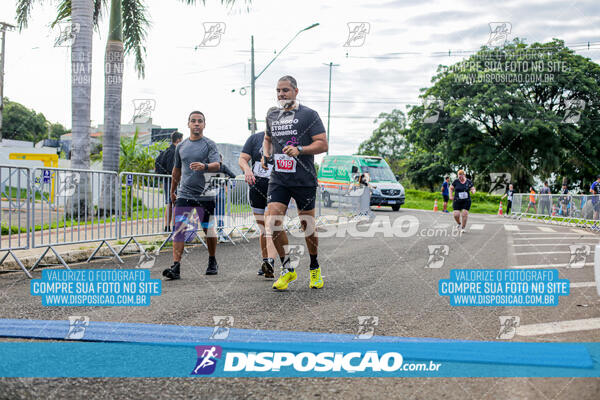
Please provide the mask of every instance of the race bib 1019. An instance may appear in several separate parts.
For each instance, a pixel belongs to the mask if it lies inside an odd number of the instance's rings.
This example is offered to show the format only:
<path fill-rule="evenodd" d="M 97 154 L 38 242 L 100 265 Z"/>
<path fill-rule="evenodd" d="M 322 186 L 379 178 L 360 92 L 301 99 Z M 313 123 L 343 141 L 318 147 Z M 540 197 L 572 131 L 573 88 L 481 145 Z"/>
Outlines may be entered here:
<path fill-rule="evenodd" d="M 296 173 L 296 166 L 297 160 L 292 157 L 288 156 L 285 154 L 274 154 L 274 167 L 275 171 L 279 172 L 290 173 Z"/>

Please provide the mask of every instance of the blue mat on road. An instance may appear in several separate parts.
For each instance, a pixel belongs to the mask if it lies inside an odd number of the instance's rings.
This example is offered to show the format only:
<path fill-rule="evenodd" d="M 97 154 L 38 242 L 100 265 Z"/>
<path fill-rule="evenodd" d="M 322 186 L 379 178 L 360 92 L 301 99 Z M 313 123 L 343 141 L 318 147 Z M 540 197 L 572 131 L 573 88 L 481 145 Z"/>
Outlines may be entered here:
<path fill-rule="evenodd" d="M 335 343 L 339 347 L 346 347 L 350 351 L 359 344 L 364 345 L 369 343 L 393 345 L 398 351 L 409 350 L 411 358 L 443 360 L 472 363 L 491 363 L 521 365 L 536 365 L 579 368 L 590 368 L 592 364 L 589 352 L 583 344 L 573 343 L 532 343 L 465 341 L 429 338 L 413 338 L 386 336 L 374 336 L 368 340 L 355 340 L 355 335 L 289 331 L 238 329 L 230 328 L 228 338 L 221 340 L 210 340 L 215 327 L 207 327 L 90 321 L 80 341 L 143 343 L 154 343 L 163 345 L 186 346 L 196 343 L 209 343 L 220 344 L 230 349 L 247 349 L 253 351 L 261 349 L 271 351 L 285 350 L 290 347 L 289 343 Z M 69 321 L 61 320 L 0 319 L 0 337 L 29 338 L 52 340 L 63 340 L 68 336 L 70 328 Z"/>

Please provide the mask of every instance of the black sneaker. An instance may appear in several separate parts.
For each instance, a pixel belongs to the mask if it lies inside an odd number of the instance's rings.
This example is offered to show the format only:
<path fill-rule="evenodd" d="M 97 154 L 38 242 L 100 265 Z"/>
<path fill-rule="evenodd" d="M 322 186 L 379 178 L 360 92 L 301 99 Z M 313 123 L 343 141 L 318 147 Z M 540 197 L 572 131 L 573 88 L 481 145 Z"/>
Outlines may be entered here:
<path fill-rule="evenodd" d="M 180 263 L 176 262 L 177 263 L 174 263 L 172 267 L 169 268 L 164 270 L 162 274 L 164 276 L 168 279 L 171 280 L 175 280 L 180 279 Z"/>
<path fill-rule="evenodd" d="M 209 259 L 208 267 L 205 274 L 208 275 L 216 275 L 218 272 L 218 265 L 216 261 L 217 260 L 213 260 Z"/>
<path fill-rule="evenodd" d="M 265 279 L 266 278 L 274 278 L 274 264 L 272 260 L 270 259 L 271 260 L 266 261 L 268 260 L 263 261 L 262 265 L 261 266 L 261 270 L 262 274 L 260 272 L 259 275 L 262 275 L 264 274 Z"/>
<path fill-rule="evenodd" d="M 263 268 L 261 264 L 261 269 L 260 267 L 257 273 L 257 275 L 261 276 L 264 275 Z"/>

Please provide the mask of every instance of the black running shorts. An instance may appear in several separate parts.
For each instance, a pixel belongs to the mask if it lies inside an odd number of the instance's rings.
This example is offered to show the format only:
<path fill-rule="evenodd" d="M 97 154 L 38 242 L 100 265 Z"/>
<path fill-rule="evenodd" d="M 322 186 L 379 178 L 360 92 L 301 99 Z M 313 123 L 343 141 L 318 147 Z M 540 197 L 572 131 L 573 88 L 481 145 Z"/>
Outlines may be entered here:
<path fill-rule="evenodd" d="M 264 214 L 265 210 L 267 206 L 267 198 L 269 183 L 269 178 L 255 177 L 255 184 L 250 186 L 249 191 L 249 201 L 253 211 L 256 214 Z"/>
<path fill-rule="evenodd" d="M 454 199 L 453 202 L 453 208 L 455 211 L 460 210 L 470 210 L 471 204 L 471 199 L 462 199 L 464 200 L 458 199 Z"/>
<path fill-rule="evenodd" d="M 285 186 L 270 182 L 269 185 L 267 199 L 268 203 L 278 202 L 287 205 L 288 205 L 292 197 L 295 201 L 299 210 L 309 211 L 315 208 L 316 192 L 316 187 L 297 187 L 299 186 L 291 187 Z"/>

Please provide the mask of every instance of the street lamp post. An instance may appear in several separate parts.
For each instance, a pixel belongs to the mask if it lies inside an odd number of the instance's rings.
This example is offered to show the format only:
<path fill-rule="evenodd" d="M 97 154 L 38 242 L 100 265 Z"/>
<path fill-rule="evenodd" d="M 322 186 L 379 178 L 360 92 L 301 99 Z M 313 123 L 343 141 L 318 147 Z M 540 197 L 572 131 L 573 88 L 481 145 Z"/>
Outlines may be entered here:
<path fill-rule="evenodd" d="M 337 66 L 339 66 L 339 64 L 334 64 L 331 62 L 327 64 L 325 63 L 322 65 L 328 65 L 329 67 L 329 88 L 328 103 L 328 107 L 327 128 L 327 141 L 329 145 L 330 135 L 330 117 L 331 95 L 331 91 L 332 71 L 332 67 Z M 328 149 L 326 154 L 329 154 L 329 147 L 328 145 Z"/>
<path fill-rule="evenodd" d="M 251 99 L 251 132 L 253 135 L 256 131 L 255 102 L 255 82 L 265 71 L 279 56 L 292 42 L 299 34 L 305 31 L 313 28 L 319 25 L 319 23 L 315 23 L 297 32 L 295 36 L 291 39 L 259 73 L 255 77 L 254 50 L 254 39 L 251 35 Z"/>
<path fill-rule="evenodd" d="M 2 136 L 3 114 L 4 103 L 3 99 L 4 95 L 3 91 L 4 83 L 4 75 L 5 53 L 5 39 L 7 30 L 12 30 L 16 27 L 14 26 L 0 21 L 0 29 L 1 39 L 0 37 L 1 45 L 0 74 L 0 143 L 2 140 Z"/>

